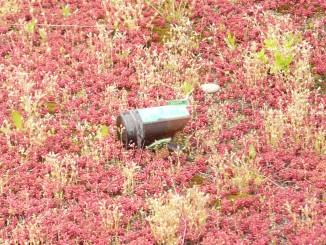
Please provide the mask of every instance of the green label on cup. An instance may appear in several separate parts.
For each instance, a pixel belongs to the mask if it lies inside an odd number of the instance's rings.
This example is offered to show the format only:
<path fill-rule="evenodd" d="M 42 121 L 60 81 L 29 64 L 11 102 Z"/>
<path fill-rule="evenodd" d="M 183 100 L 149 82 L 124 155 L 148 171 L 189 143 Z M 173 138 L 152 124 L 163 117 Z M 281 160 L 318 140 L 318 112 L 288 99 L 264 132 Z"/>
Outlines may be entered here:
<path fill-rule="evenodd" d="M 169 105 L 167 106 L 155 107 L 151 108 L 139 109 L 137 110 L 141 118 L 143 123 L 150 123 L 158 121 L 172 120 L 175 119 L 188 117 L 190 116 L 189 112 L 186 107 L 187 106 L 175 105 Z"/>
<path fill-rule="evenodd" d="M 178 100 L 172 100 L 168 101 L 167 105 L 182 105 L 186 106 L 189 105 L 189 100 L 187 99 L 180 99 Z"/>

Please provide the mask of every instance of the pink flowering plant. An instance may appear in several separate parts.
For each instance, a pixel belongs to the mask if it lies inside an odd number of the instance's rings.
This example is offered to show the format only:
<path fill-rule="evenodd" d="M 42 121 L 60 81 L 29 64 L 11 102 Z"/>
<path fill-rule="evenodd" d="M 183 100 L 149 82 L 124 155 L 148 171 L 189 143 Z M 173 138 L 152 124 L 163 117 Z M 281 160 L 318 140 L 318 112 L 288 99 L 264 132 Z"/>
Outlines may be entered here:
<path fill-rule="evenodd" d="M 38 1 L 0 0 L 0 244 L 205 244 L 325 244 L 326 238 L 326 65 L 326 3 L 320 0 L 291 1 L 287 0 L 205 0 L 150 0 Z M 168 151 L 165 145 L 151 149 L 125 149 L 116 134 L 116 119 L 120 112 L 136 108 L 164 105 L 170 100 L 181 99 L 187 96 L 190 102 L 191 119 L 183 131 L 178 133 L 174 139 L 183 149 Z M 219 84 L 220 91 L 210 94 L 204 92 L 200 86 L 206 83 Z"/>

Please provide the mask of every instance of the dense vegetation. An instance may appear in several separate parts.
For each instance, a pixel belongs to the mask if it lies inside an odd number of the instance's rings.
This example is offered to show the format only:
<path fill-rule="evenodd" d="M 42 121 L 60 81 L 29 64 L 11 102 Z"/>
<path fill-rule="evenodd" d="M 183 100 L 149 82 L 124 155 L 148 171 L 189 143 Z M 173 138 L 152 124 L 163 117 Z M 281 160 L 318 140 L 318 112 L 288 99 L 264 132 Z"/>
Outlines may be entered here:
<path fill-rule="evenodd" d="M 67 1 L 47 0 L 0 0 L 0 244 L 7 244 L 223 244 L 325 244 L 326 238 L 326 94 L 326 3 L 322 0 L 108 0 L 71 0 Z M 116 136 L 115 120 L 117 115 L 125 110 L 166 104 L 169 100 L 181 99 L 189 95 L 192 119 L 176 139 L 183 149 L 169 152 L 164 145 L 153 149 L 137 149 L 125 150 Z M 199 88 L 202 83 L 217 83 L 221 88 L 216 94 L 206 94 Z"/>

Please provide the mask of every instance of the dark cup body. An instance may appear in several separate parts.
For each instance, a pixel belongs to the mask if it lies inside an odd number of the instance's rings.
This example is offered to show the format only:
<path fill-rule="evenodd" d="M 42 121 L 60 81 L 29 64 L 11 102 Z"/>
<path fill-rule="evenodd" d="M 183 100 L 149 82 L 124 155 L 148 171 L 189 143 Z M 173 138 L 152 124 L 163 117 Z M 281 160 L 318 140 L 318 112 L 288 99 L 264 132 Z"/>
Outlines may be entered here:
<path fill-rule="evenodd" d="M 141 148 L 151 144 L 156 140 L 172 137 L 179 131 L 182 130 L 190 119 L 190 115 L 186 107 L 178 106 L 163 106 L 161 107 L 156 107 L 141 109 L 131 110 L 120 114 L 117 119 L 118 136 L 126 148 L 134 146 Z"/>

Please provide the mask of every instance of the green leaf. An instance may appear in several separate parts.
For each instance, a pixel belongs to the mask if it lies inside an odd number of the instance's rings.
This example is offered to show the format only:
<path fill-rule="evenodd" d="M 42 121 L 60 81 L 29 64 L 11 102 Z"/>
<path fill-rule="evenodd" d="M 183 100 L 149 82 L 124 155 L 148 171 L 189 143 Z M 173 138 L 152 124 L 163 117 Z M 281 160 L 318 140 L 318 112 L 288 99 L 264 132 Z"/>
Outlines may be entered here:
<path fill-rule="evenodd" d="M 301 36 L 300 34 L 295 34 L 291 33 L 287 35 L 285 39 L 283 44 L 285 48 L 290 48 L 294 46 L 300 42 L 302 37 Z"/>
<path fill-rule="evenodd" d="M 257 154 L 256 151 L 256 150 L 253 144 L 250 144 L 249 147 L 249 154 L 248 152 L 249 156 L 250 161 L 251 160 L 255 159 Z"/>
<path fill-rule="evenodd" d="M 278 45 L 278 42 L 276 38 L 267 38 L 269 39 L 265 39 L 264 42 L 264 47 L 270 50 L 274 50 L 277 49 Z"/>
<path fill-rule="evenodd" d="M 62 13 L 65 18 L 71 15 L 70 8 L 69 4 L 66 4 L 66 5 L 62 7 Z"/>
<path fill-rule="evenodd" d="M 187 81 L 185 81 L 182 86 L 182 91 L 184 95 L 188 96 L 193 90 L 193 84 Z"/>
<path fill-rule="evenodd" d="M 231 201 L 234 202 L 238 200 L 245 199 L 243 198 L 247 198 L 251 195 L 247 193 L 240 193 L 242 192 L 235 194 L 227 195 L 226 198 Z"/>
<path fill-rule="evenodd" d="M 236 40 L 234 35 L 228 31 L 225 40 L 226 43 L 229 48 L 230 49 L 232 50 L 236 48 Z"/>
<path fill-rule="evenodd" d="M 191 178 L 189 183 L 191 187 L 196 186 L 194 185 L 200 186 L 204 184 L 202 183 L 204 183 L 206 179 L 205 176 L 198 174 L 196 175 L 195 175 Z"/>
<path fill-rule="evenodd" d="M 213 207 L 218 210 L 221 208 L 221 199 L 216 199 L 213 203 Z"/>
<path fill-rule="evenodd" d="M 101 125 L 98 130 L 97 134 L 100 138 L 104 138 L 108 136 L 109 134 L 109 128 L 105 125 Z"/>
<path fill-rule="evenodd" d="M 39 34 L 41 38 L 43 41 L 46 40 L 47 36 L 46 30 L 44 28 L 40 28 L 39 30 Z"/>
<path fill-rule="evenodd" d="M 265 50 L 263 49 L 261 49 L 256 55 L 257 58 L 261 61 L 266 64 L 267 62 L 268 64 L 268 59 L 265 53 Z"/>
<path fill-rule="evenodd" d="M 37 21 L 36 19 L 32 19 L 31 21 L 25 24 L 25 29 L 28 33 L 32 33 L 34 32 Z"/>
<path fill-rule="evenodd" d="M 293 56 L 291 55 L 284 55 L 280 52 L 275 52 L 274 59 L 274 71 L 278 72 L 281 71 L 288 71 L 290 65 L 293 59 Z"/>
<path fill-rule="evenodd" d="M 52 114 L 56 112 L 56 110 L 58 107 L 57 103 L 53 101 L 48 101 L 46 104 L 46 105 L 48 112 Z"/>
<path fill-rule="evenodd" d="M 170 138 L 167 138 L 163 139 L 154 141 L 151 145 L 150 145 L 145 148 L 150 149 L 158 149 L 162 147 L 164 145 L 169 144 L 167 143 L 171 142 L 172 139 Z"/>
<path fill-rule="evenodd" d="M 16 111 L 12 111 L 11 114 L 11 118 L 13 122 L 13 123 L 17 129 L 22 129 L 23 127 L 23 118 L 21 114 L 19 113 L 21 112 Z"/>

